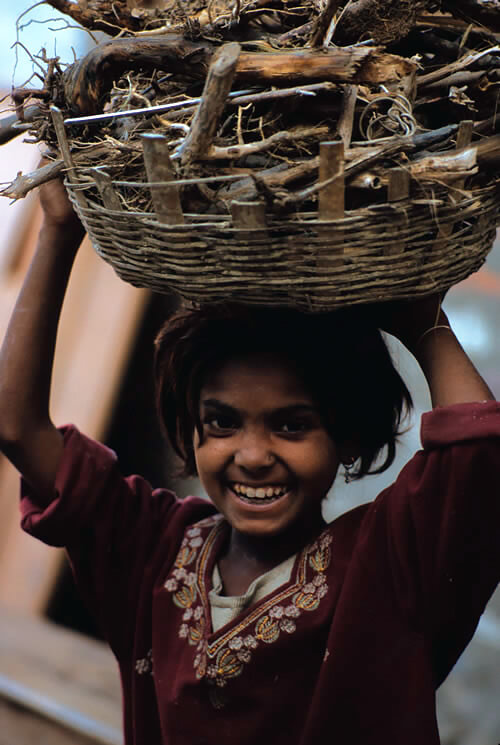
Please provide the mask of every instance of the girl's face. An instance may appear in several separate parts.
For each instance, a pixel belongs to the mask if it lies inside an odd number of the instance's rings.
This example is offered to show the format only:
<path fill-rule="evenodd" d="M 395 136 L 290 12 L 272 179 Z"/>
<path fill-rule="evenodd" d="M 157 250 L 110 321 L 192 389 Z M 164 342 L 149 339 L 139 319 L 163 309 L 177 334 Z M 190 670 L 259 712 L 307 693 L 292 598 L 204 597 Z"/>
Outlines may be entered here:
<path fill-rule="evenodd" d="M 202 424 L 202 439 L 194 432 L 194 450 L 198 474 L 207 493 L 218 509 L 237 532 L 254 536 L 268 536 L 281 533 L 303 518 L 308 523 L 321 518 L 321 502 L 333 482 L 339 462 L 336 446 L 324 426 L 315 402 L 295 372 L 284 362 L 269 356 L 258 355 L 227 362 L 207 379 L 200 396 L 200 417 Z"/>

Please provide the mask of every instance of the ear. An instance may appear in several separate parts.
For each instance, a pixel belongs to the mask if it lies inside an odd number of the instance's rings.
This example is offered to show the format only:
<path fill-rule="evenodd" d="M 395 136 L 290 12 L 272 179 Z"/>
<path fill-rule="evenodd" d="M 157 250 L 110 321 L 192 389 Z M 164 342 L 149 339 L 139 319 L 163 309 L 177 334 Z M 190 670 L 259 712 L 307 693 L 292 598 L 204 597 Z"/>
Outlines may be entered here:
<path fill-rule="evenodd" d="M 338 452 L 341 463 L 346 464 L 353 464 L 358 458 L 360 453 L 360 449 L 359 444 L 356 440 L 352 439 L 348 439 L 343 442 L 339 447 Z"/>

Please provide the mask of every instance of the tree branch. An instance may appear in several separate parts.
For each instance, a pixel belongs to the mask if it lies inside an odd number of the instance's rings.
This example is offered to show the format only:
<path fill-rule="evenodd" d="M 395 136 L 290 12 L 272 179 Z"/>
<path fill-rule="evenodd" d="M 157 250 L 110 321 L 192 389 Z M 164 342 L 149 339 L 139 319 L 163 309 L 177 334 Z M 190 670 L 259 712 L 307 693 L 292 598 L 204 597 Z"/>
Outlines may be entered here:
<path fill-rule="evenodd" d="M 355 43 L 369 37 L 379 44 L 386 44 L 405 37 L 416 24 L 418 15 L 424 11 L 432 4 L 432 0 L 358 0 L 354 3 L 347 5 L 339 21 L 335 34 L 335 39 L 342 43 Z"/>
<path fill-rule="evenodd" d="M 112 3 L 105 1 L 99 3 L 98 9 L 89 8 L 86 4 L 75 3 L 70 0 L 44 0 L 48 5 L 68 16 L 81 25 L 90 30 L 101 31 L 114 36 L 125 28 L 131 31 L 139 31 L 142 27 L 141 19 L 132 15 L 130 10 L 127 6 L 127 0 L 116 0 Z"/>
<path fill-rule="evenodd" d="M 485 26 L 489 30 L 497 33 L 500 32 L 500 0 L 444 0 L 443 6 L 455 15 L 459 15 L 466 19 L 469 23 L 471 21 Z"/>

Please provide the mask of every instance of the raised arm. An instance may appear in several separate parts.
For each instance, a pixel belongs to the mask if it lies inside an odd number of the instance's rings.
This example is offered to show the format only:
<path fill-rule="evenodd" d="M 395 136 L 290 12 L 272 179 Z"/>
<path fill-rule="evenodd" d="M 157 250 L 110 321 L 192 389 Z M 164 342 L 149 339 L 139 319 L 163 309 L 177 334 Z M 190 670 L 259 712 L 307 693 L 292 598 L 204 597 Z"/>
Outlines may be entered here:
<path fill-rule="evenodd" d="M 398 305 L 391 314 L 391 319 L 383 326 L 391 333 L 397 336 L 413 354 L 419 363 L 428 382 L 433 406 L 445 406 L 460 403 L 494 400 L 493 394 L 470 360 L 457 339 L 446 315 L 440 306 L 440 301 L 436 296 L 419 301 Z"/>
<path fill-rule="evenodd" d="M 39 192 L 44 212 L 44 219 L 34 257 L 25 279 L 11 318 L 0 352 L 0 448 L 27 480 L 43 502 L 51 497 L 57 468 L 62 451 L 62 437 L 51 421 L 49 410 L 50 391 L 55 344 L 60 313 L 73 262 L 85 232 L 71 206 L 61 183 L 56 180 L 43 186 Z"/>

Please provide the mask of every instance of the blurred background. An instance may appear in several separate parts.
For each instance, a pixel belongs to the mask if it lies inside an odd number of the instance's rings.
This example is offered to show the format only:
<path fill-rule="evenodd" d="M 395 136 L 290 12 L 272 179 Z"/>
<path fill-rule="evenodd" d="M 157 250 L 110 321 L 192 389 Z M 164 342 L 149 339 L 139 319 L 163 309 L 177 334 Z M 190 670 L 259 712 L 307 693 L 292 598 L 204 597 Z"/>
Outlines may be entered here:
<path fill-rule="evenodd" d="M 18 476 L 6 461 L 0 459 L 0 608 L 0 745 L 38 741 L 47 728 L 48 743 L 120 743 L 120 698 L 114 663 L 78 598 L 64 556 L 24 536 L 19 530 L 16 501 Z M 154 413 L 151 369 L 152 341 L 172 301 L 126 285 L 85 245 L 78 260 L 62 322 L 54 381 L 53 418 L 60 424 L 71 420 L 90 435 L 105 442 L 118 452 L 123 472 L 143 473 L 153 484 L 169 484 L 181 494 L 201 492 L 197 484 L 171 480 L 172 465 L 162 443 Z M 468 648 L 438 693 L 438 717 L 443 745 L 496 745 L 500 740 L 500 598 L 499 591 L 491 601 Z M 12 86 L 23 86 L 37 70 L 37 61 L 29 57 L 42 48 L 70 63 L 94 44 L 87 32 L 76 29 L 49 7 L 18 0 L 10 9 L 5 1 L 0 12 L 0 91 L 7 95 Z M 496 243 L 483 269 L 450 291 L 444 305 L 462 344 L 493 389 L 500 398 L 500 242 Z M 13 204 L 0 197 L 0 338 L 3 332 L 35 243 L 40 217 L 35 196 Z M 400 445 L 397 461 L 388 473 L 345 486 L 340 478 L 325 501 L 325 517 L 330 520 L 344 511 L 373 498 L 394 477 L 419 446 L 419 417 L 429 406 L 427 387 L 415 360 L 396 342 L 390 339 L 391 348 L 415 398 L 415 412 Z M 0 182 L 11 182 L 21 169 L 25 173 L 35 168 L 42 148 L 23 142 L 23 136 L 0 148 Z M 7 99 L 0 106 L 0 117 L 11 110 Z"/>

